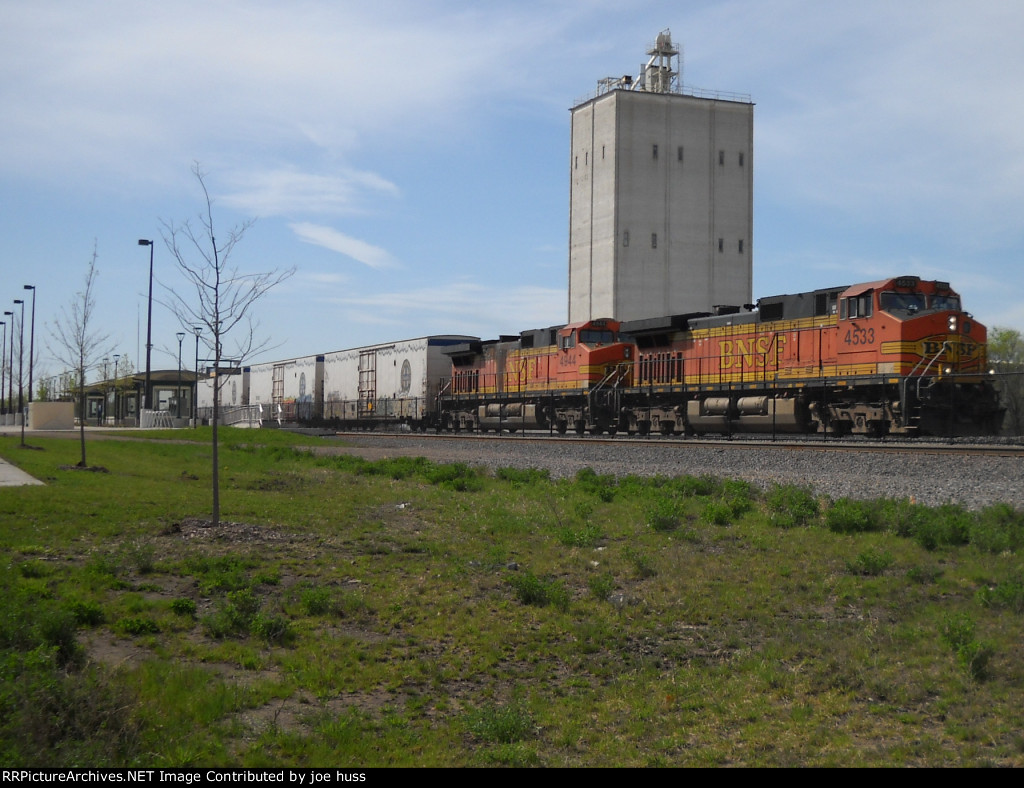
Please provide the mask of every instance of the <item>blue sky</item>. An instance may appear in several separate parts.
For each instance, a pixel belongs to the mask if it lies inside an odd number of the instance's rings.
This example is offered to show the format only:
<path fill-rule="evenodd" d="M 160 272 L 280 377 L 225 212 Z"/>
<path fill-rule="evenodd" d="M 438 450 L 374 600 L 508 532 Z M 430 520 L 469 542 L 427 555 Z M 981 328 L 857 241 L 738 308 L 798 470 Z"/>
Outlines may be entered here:
<path fill-rule="evenodd" d="M 160 237 L 161 223 L 194 219 L 202 204 L 191 164 L 204 168 L 221 234 L 249 218 L 257 219 L 234 253 L 243 272 L 295 267 L 296 274 L 260 301 L 258 333 L 273 344 L 264 361 L 437 333 L 495 336 L 566 320 L 569 108 L 606 76 L 637 73 L 648 46 L 664 28 L 682 48 L 684 85 L 749 94 L 755 103 L 754 297 L 907 274 L 950 280 L 979 321 L 1024 330 L 1024 45 L 1024 4 L 1007 0 L 862 2 L 799 0 L 701 2 L 380 0 L 371 4 L 342 0 L 167 0 L 161 3 L 0 0 L 0 302 L 23 297 L 22 284 L 38 285 L 36 332 L 43 370 L 57 371 L 46 350 L 47 327 L 79 289 L 95 242 L 98 253 L 98 317 L 119 352 L 144 365 L 148 251 L 136 239 Z M 174 368 L 179 326 L 168 310 L 154 306 L 154 368 Z M 186 292 L 161 241 L 154 257 L 159 283 Z M 185 339 L 184 360 L 193 358 L 194 340 Z"/>

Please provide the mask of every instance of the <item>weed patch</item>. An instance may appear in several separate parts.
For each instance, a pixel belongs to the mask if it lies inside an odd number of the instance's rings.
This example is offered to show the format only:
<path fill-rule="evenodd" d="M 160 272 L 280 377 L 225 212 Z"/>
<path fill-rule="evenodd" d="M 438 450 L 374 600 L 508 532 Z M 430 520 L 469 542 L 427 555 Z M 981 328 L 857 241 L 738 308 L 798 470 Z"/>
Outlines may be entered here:
<path fill-rule="evenodd" d="M 985 587 L 980 590 L 977 595 L 978 600 L 983 606 L 998 609 L 1006 609 L 1019 614 L 1024 612 L 1024 572 L 1019 572 L 994 585 Z"/>
<path fill-rule="evenodd" d="M 185 598 L 179 598 L 172 601 L 171 606 L 171 610 L 176 615 L 185 618 L 195 618 L 197 609 L 196 603 L 191 599 Z"/>
<path fill-rule="evenodd" d="M 505 468 L 498 468 L 495 472 L 495 477 L 512 485 L 518 487 L 530 487 L 549 482 L 550 480 L 550 473 L 547 469 L 529 468 L 517 468 L 507 467 Z"/>
<path fill-rule="evenodd" d="M 818 501 L 812 491 L 807 488 L 791 485 L 774 485 L 768 493 L 766 499 L 766 503 L 769 514 L 769 521 L 773 526 L 781 528 L 789 528 L 810 525 L 817 519 L 820 509 Z"/>
<path fill-rule="evenodd" d="M 463 463 L 452 463 L 432 466 L 425 471 L 424 476 L 428 482 L 446 489 L 459 492 L 476 491 L 482 490 L 484 486 L 481 472 Z"/>
<path fill-rule="evenodd" d="M 894 559 L 891 553 L 877 548 L 870 548 L 861 552 L 855 557 L 846 561 L 846 570 L 852 574 L 871 576 L 880 575 L 893 565 Z"/>
<path fill-rule="evenodd" d="M 955 655 L 959 664 L 970 677 L 977 680 L 982 680 L 988 677 L 988 668 L 995 651 L 991 645 L 980 641 L 975 637 L 976 625 L 973 619 L 965 614 L 946 615 L 942 623 L 941 634 L 943 641 L 948 645 Z"/>
<path fill-rule="evenodd" d="M 683 515 L 683 508 L 676 498 L 666 495 L 659 495 L 646 504 L 644 514 L 647 525 L 656 532 L 668 532 L 676 530 L 680 526 Z"/>
<path fill-rule="evenodd" d="M 531 735 L 534 728 L 534 722 L 528 711 L 517 702 L 503 705 L 491 704 L 467 712 L 465 716 L 466 728 L 474 737 L 483 742 L 498 744 L 511 744 L 521 741 Z"/>
<path fill-rule="evenodd" d="M 123 618 L 117 621 L 115 625 L 116 629 L 124 634 L 136 636 L 160 633 L 160 627 L 158 623 L 149 617 L 134 616 Z"/>
<path fill-rule="evenodd" d="M 1007 551 L 1018 551 L 1024 544 L 1024 512 L 1021 512 L 1006 504 L 997 504 L 985 508 L 975 516 L 974 521 L 968 526 L 970 543 L 981 550 L 992 553 L 1001 553 Z"/>
<path fill-rule="evenodd" d="M 614 578 L 610 573 L 605 572 L 591 576 L 587 582 L 588 587 L 593 597 L 601 601 L 607 601 L 615 589 L 616 585 Z"/>
<path fill-rule="evenodd" d="M 578 471 L 575 478 L 577 487 L 583 491 L 596 497 L 606 503 L 611 502 L 615 498 L 617 487 L 617 479 L 612 475 L 599 475 L 592 468 L 586 467 Z"/>
<path fill-rule="evenodd" d="M 832 503 L 825 513 L 825 523 L 828 529 L 836 533 L 846 534 L 876 531 L 881 529 L 881 521 L 878 515 L 877 508 L 873 502 L 855 500 L 846 498 L 841 498 Z"/>
<path fill-rule="evenodd" d="M 562 584 L 556 580 L 544 580 L 528 571 L 514 576 L 509 581 L 515 595 L 522 604 L 540 607 L 552 606 L 564 612 L 568 609 L 570 599 L 568 593 Z"/>

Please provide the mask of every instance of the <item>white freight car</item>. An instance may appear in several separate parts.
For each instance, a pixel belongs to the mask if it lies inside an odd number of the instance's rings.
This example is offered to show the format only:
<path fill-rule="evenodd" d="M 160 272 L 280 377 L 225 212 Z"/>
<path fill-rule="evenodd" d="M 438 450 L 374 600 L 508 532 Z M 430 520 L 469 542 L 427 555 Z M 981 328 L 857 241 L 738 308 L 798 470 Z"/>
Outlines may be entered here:
<path fill-rule="evenodd" d="M 317 419 L 322 401 L 322 375 L 324 355 L 315 355 L 286 360 L 251 365 L 246 371 L 247 404 L 259 407 L 265 418 L 309 422 Z"/>
<path fill-rule="evenodd" d="M 346 426 L 371 427 L 378 424 L 403 423 L 415 428 L 425 428 L 435 423 L 439 381 L 450 375 L 451 362 L 444 349 L 478 339 L 462 335 L 436 335 L 328 353 L 323 356 L 322 415 L 324 420 Z"/>

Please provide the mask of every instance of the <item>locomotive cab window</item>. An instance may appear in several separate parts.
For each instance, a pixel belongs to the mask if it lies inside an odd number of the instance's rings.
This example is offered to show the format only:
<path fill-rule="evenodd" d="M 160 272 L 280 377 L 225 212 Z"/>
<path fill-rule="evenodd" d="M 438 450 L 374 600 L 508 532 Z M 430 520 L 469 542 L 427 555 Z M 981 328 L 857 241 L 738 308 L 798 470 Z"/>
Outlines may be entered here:
<path fill-rule="evenodd" d="M 858 296 L 842 299 L 841 314 L 842 319 L 868 318 L 872 316 L 872 293 L 868 292 Z"/>
<path fill-rule="evenodd" d="M 576 346 L 576 333 L 575 329 L 570 333 L 560 338 L 560 345 L 562 350 L 567 350 Z"/>

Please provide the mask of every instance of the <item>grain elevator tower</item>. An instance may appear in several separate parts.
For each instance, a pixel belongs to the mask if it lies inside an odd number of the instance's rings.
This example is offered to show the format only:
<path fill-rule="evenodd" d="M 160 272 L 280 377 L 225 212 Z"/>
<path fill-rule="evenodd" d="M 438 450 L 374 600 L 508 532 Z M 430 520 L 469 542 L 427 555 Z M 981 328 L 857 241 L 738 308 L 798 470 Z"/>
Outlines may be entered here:
<path fill-rule="evenodd" d="M 629 320 L 711 310 L 716 305 L 742 305 L 752 301 L 753 165 L 753 105 L 748 96 L 682 88 L 678 50 L 665 30 L 648 50 L 649 59 L 636 79 L 629 76 L 599 80 L 597 94 L 572 107 L 570 217 L 569 322 L 606 317 Z"/>

